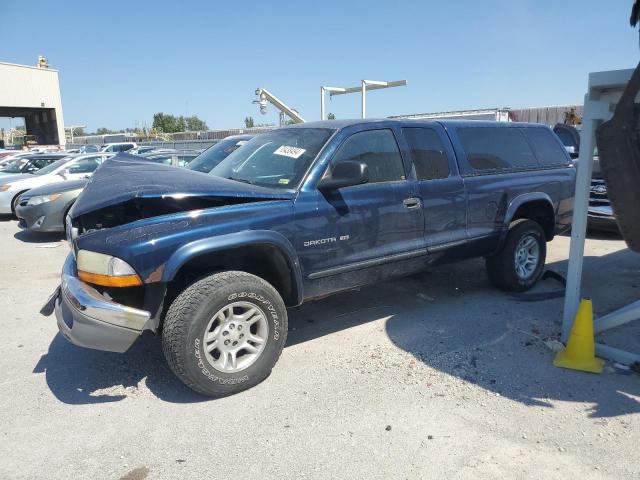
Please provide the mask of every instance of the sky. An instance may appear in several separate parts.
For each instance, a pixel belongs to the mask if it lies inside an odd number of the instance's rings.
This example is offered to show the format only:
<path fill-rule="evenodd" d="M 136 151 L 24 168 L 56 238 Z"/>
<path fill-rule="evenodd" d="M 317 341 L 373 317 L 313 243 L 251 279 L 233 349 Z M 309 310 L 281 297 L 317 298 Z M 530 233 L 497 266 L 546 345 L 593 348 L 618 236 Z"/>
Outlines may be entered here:
<path fill-rule="evenodd" d="M 407 79 L 408 86 L 370 92 L 367 96 L 367 117 L 482 108 L 539 106 L 581 103 L 586 89 L 588 72 L 635 67 L 639 59 L 638 33 L 628 23 L 632 0 L 530 0 L 366 1 L 354 0 L 233 2 L 178 0 L 89 2 L 69 0 L 61 2 L 0 0 L 0 61 L 35 65 L 38 55 L 45 55 L 52 67 L 59 70 L 65 124 L 84 124 L 92 131 L 100 127 L 114 129 L 151 125 L 154 112 L 199 116 L 212 128 L 241 128 L 245 117 L 252 116 L 256 123 L 277 123 L 277 110 L 271 106 L 263 116 L 252 103 L 256 87 L 265 87 L 295 109 L 308 121 L 320 119 L 320 85 L 347 87 L 359 85 L 361 79 L 388 80 Z M 357 93 L 327 99 L 327 110 L 340 118 L 360 117 L 360 98 Z"/>

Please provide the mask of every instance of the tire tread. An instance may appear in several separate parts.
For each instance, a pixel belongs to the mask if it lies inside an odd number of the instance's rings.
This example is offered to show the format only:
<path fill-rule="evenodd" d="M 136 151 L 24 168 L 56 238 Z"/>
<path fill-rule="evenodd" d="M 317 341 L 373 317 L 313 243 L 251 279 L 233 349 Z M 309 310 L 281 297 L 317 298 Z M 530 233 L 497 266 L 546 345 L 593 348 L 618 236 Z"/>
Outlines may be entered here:
<path fill-rule="evenodd" d="M 273 286 L 259 277 L 242 271 L 226 271 L 216 273 L 197 281 L 182 291 L 169 307 L 164 323 L 162 337 L 162 345 L 165 358 L 172 372 L 191 389 L 201 394 L 209 396 L 212 394 L 201 388 L 188 374 L 184 367 L 186 361 L 182 347 L 182 340 L 186 337 L 190 324 L 184 321 L 185 318 L 192 318 L 200 307 L 209 297 L 213 289 L 220 285 L 239 282 L 259 282 L 262 287 L 272 291 L 274 298 L 282 302 L 282 308 L 285 308 L 283 303 L 280 296 Z M 286 341 L 287 331 L 285 318 L 283 330 L 283 346 Z M 276 361 L 280 356 L 281 350 L 276 358 Z"/>

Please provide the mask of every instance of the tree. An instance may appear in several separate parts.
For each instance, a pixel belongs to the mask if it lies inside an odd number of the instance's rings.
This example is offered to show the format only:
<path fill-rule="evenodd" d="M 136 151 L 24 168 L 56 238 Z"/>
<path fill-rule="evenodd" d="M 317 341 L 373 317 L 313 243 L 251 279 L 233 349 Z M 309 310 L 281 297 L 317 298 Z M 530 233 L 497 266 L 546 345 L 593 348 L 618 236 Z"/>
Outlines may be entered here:
<path fill-rule="evenodd" d="M 159 112 L 153 115 L 153 125 L 151 127 L 164 133 L 170 133 L 183 132 L 187 130 L 194 131 L 203 130 L 207 130 L 208 128 L 205 122 L 200 119 L 195 115 L 190 117 L 176 116 L 170 114 L 166 114 L 162 112 Z"/>
<path fill-rule="evenodd" d="M 254 126 L 254 121 L 252 117 L 250 116 L 246 117 L 245 117 L 244 121 L 246 129 L 247 128 L 253 128 Z"/>
<path fill-rule="evenodd" d="M 96 130 L 96 135 L 103 135 L 116 133 L 118 133 L 114 131 L 104 127 L 101 127 Z"/>
<path fill-rule="evenodd" d="M 208 126 L 205 122 L 194 115 L 195 116 L 185 117 L 186 126 L 189 131 L 201 131 L 208 130 Z"/>
<path fill-rule="evenodd" d="M 330 120 L 335 120 L 336 118 L 334 114 L 330 112 L 329 112 L 327 116 L 327 119 Z"/>
<path fill-rule="evenodd" d="M 183 132 L 187 130 L 187 125 L 184 116 L 178 116 L 180 117 L 176 117 L 175 128 L 174 132 Z"/>
<path fill-rule="evenodd" d="M 165 133 L 172 133 L 180 131 L 178 124 L 178 120 L 175 116 L 168 114 L 164 114 L 163 112 L 159 112 L 153 115 L 153 128 L 161 131 Z"/>

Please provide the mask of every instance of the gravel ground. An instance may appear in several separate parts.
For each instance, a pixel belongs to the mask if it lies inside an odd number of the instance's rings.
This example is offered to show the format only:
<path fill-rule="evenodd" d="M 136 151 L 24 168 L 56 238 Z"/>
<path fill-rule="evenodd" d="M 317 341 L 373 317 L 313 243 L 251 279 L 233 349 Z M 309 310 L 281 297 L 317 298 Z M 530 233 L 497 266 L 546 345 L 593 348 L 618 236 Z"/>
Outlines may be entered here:
<path fill-rule="evenodd" d="M 420 275 L 344 293 L 290 311 L 289 342 L 271 376 L 259 386 L 235 396 L 217 400 L 204 399 L 191 392 L 172 376 L 163 360 L 157 337 L 144 336 L 124 355 L 82 349 L 67 343 L 57 332 L 54 319 L 41 317 L 37 312 L 58 283 L 59 271 L 68 248 L 57 236 L 33 236 L 18 231 L 15 220 L 0 221 L 0 245 L 3 274 L 0 283 L 0 390 L 0 479 L 69 478 L 115 479 L 214 478 L 347 478 L 351 479 L 488 478 L 639 478 L 640 408 L 640 376 L 607 364 L 604 374 L 595 375 L 553 368 L 553 353 L 544 343 L 559 333 L 562 299 L 523 302 L 490 287 L 480 260 L 441 267 Z M 617 237 L 601 236 L 587 240 L 585 264 L 585 293 L 593 298 L 596 313 L 603 314 L 638 298 L 640 256 L 630 253 Z M 628 325 L 603 337 L 610 344 L 640 351 L 640 325 Z M 565 272 L 569 239 L 561 236 L 549 245 L 548 268 Z M 546 279 L 535 291 L 557 290 L 560 284 Z"/>

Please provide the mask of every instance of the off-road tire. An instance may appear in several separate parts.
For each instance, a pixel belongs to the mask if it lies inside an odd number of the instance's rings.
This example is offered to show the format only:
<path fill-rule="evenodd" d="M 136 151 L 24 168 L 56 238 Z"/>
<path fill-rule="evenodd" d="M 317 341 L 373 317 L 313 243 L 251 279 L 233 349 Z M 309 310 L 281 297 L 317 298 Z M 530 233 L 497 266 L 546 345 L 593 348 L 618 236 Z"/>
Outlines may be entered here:
<path fill-rule="evenodd" d="M 537 222 L 527 219 L 520 219 L 512 222 L 501 250 L 495 254 L 486 258 L 486 267 L 489 279 L 492 284 L 504 291 L 517 292 L 523 292 L 532 288 L 542 275 L 544 270 L 546 255 L 546 240 L 544 230 Z M 516 249 L 522 239 L 530 234 L 537 241 L 539 250 L 539 261 L 532 275 L 526 279 L 522 279 L 516 272 L 515 258 L 516 254 Z"/>
<path fill-rule="evenodd" d="M 186 288 L 173 302 L 168 310 L 163 326 L 162 339 L 164 355 L 170 368 L 177 377 L 189 387 L 200 394 L 212 397 L 222 397 L 240 392 L 256 385 L 269 376 L 283 349 L 287 335 L 287 310 L 281 297 L 271 285 L 259 277 L 241 271 L 226 271 L 205 277 Z M 229 373 L 216 370 L 208 361 L 204 351 L 203 336 L 210 320 L 221 308 L 236 301 L 252 303 L 263 311 L 267 320 L 269 333 L 264 349 L 255 362 L 239 372 Z"/>

